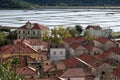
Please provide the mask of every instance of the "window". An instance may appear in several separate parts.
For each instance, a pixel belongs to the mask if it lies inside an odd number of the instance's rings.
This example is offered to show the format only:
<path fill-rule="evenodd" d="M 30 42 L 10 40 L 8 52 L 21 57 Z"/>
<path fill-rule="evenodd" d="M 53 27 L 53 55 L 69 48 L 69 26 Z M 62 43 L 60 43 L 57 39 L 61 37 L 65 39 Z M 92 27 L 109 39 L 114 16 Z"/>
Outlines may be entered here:
<path fill-rule="evenodd" d="M 33 31 L 33 35 L 35 35 L 35 31 Z"/>
<path fill-rule="evenodd" d="M 60 54 L 62 55 L 63 53 L 61 50 Z"/>
<path fill-rule="evenodd" d="M 102 75 L 105 75 L 105 73 L 106 72 L 102 71 Z"/>
<path fill-rule="evenodd" d="M 48 63 L 45 64 L 48 65 Z"/>
<path fill-rule="evenodd" d="M 28 34 L 30 34 L 30 31 L 28 31 Z"/>
<path fill-rule="evenodd" d="M 39 30 L 38 33 L 39 35 Z"/>
<path fill-rule="evenodd" d="M 23 31 L 23 34 L 25 34 L 25 31 Z"/>
<path fill-rule="evenodd" d="M 18 33 L 20 34 L 21 33 L 20 29 Z"/>
<path fill-rule="evenodd" d="M 56 51 L 54 51 L 54 55 L 56 55 Z"/>
<path fill-rule="evenodd" d="M 18 36 L 19 39 L 22 37 Z"/>
<path fill-rule="evenodd" d="M 71 80 L 69 77 L 68 80 Z"/>

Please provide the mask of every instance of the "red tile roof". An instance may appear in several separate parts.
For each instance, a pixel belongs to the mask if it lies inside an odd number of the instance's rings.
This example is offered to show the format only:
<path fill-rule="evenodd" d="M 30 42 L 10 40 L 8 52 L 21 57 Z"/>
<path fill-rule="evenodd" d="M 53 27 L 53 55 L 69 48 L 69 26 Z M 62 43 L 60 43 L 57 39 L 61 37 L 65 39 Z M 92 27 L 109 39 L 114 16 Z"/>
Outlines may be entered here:
<path fill-rule="evenodd" d="M 56 67 L 52 65 L 45 65 L 47 66 L 43 66 L 44 70 L 44 72 L 48 72 L 54 68 Z"/>
<path fill-rule="evenodd" d="M 86 62 L 91 61 L 95 59 L 94 57 L 88 54 L 85 53 L 79 56 L 81 57 L 78 57 Z"/>
<path fill-rule="evenodd" d="M 82 37 L 67 37 L 69 38 L 65 38 L 63 41 L 67 43 L 72 43 L 70 42 L 76 41 L 81 42 L 87 40 L 86 38 Z"/>
<path fill-rule="evenodd" d="M 120 78 L 120 65 L 116 70 L 112 72 L 113 75 L 119 78 Z"/>
<path fill-rule="evenodd" d="M 67 37 L 69 38 L 65 38 L 63 41 L 67 43 L 70 43 L 76 39 L 73 37 Z"/>
<path fill-rule="evenodd" d="M 101 50 L 101 49 L 91 44 L 86 44 L 88 45 L 84 45 L 85 48 L 89 50 L 98 49 L 96 50 Z"/>
<path fill-rule="evenodd" d="M 83 46 L 85 47 L 89 50 L 91 50 L 96 46 L 89 44 Z"/>
<path fill-rule="evenodd" d="M 65 61 L 65 65 L 69 68 L 71 68 L 80 63 L 79 62 L 75 57 L 74 57 L 72 57 L 66 60 Z"/>
<path fill-rule="evenodd" d="M 120 55 L 120 48 L 111 48 L 109 49 L 105 52 L 99 55 L 97 55 L 98 58 L 103 59 L 107 57 L 112 53 L 114 53 L 118 55 Z"/>
<path fill-rule="evenodd" d="M 104 53 L 103 53 L 99 55 L 97 55 L 98 58 L 102 60 L 109 56 L 111 53 L 107 52 L 106 52 Z"/>
<path fill-rule="evenodd" d="M 103 37 L 98 37 L 100 38 L 96 38 L 95 40 L 101 43 L 105 44 L 109 41 L 113 42 L 107 38 Z"/>
<path fill-rule="evenodd" d="M 36 71 L 29 67 L 23 67 L 21 68 L 17 68 L 16 72 L 24 76 L 29 75 L 36 75 L 37 74 Z"/>
<path fill-rule="evenodd" d="M 94 67 L 95 68 L 96 68 L 103 64 L 104 63 L 100 60 L 88 54 L 81 54 L 83 55 L 79 56 L 80 59 L 84 61 L 88 64 Z"/>
<path fill-rule="evenodd" d="M 78 49 L 78 46 L 82 45 L 78 42 L 73 42 L 72 45 L 71 43 L 69 47 L 75 50 L 76 50 L 77 47 Z"/>
<path fill-rule="evenodd" d="M 34 29 L 46 30 L 49 29 L 45 26 L 37 23 L 32 24 L 34 25 L 33 28 Z"/>
<path fill-rule="evenodd" d="M 95 30 L 101 30 L 102 28 L 98 25 L 89 25 L 85 28 L 88 29 L 93 28 Z"/>
<path fill-rule="evenodd" d="M 86 40 L 88 40 L 84 37 L 75 37 L 74 36 L 75 40 L 81 41 L 79 42 Z"/>
<path fill-rule="evenodd" d="M 107 51 L 111 52 L 115 52 L 113 53 L 120 55 L 120 48 L 111 48 Z"/>
<path fill-rule="evenodd" d="M 19 29 L 27 29 L 27 23 L 31 24 L 29 25 L 32 26 L 31 29 L 35 29 L 42 30 L 47 30 L 49 29 L 45 26 L 37 23 L 33 23 L 27 22 L 26 24 L 18 28 Z"/>
<path fill-rule="evenodd" d="M 64 78 L 72 78 L 81 77 L 85 78 L 85 73 L 84 75 L 83 69 L 79 68 L 74 68 L 76 69 L 68 69 L 59 77 Z"/>
<path fill-rule="evenodd" d="M 41 39 L 18 39 L 13 42 L 15 43 L 24 42 L 30 44 L 31 46 L 40 45 L 45 47 L 46 49 L 48 46 L 48 42 L 40 40 Z"/>
<path fill-rule="evenodd" d="M 32 54 L 30 53 L 34 54 L 32 53 L 37 53 L 37 50 L 33 49 L 30 45 L 23 43 L 19 43 L 17 44 L 7 45 L 1 48 L 2 53 L 5 54 L 18 54 L 16 53 L 21 54 Z M 6 48 L 6 46 L 7 46 L 7 47 Z"/>

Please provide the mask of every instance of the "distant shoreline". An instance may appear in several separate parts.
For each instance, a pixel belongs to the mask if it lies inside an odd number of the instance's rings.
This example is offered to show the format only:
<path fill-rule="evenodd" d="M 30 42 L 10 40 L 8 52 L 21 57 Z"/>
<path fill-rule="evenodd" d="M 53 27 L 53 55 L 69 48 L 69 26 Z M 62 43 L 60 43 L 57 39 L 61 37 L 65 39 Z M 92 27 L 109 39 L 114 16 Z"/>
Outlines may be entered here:
<path fill-rule="evenodd" d="M 39 6 L 38 9 L 120 9 L 120 6 Z"/>
<path fill-rule="evenodd" d="M 25 9 L 21 8 L 23 9 L 15 8 L 0 8 L 0 10 L 30 10 L 43 9 L 120 9 L 120 6 L 40 6 L 36 8 L 27 9 L 27 8 Z"/>

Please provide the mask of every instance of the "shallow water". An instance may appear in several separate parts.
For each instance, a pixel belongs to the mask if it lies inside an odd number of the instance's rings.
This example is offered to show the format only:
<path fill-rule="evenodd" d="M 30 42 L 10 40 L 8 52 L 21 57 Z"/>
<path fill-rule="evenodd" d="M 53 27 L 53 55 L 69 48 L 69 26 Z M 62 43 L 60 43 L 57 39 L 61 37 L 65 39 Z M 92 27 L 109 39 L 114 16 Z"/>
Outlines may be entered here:
<path fill-rule="evenodd" d="M 115 31 L 120 31 L 120 27 L 119 29 L 120 23 L 120 9 L 41 9 L 39 10 L 0 10 L 0 25 L 7 26 L 19 27 L 23 25 L 28 21 L 30 21 L 34 23 L 39 23 L 45 25 L 49 27 L 59 26 L 63 26 L 65 27 L 79 25 L 83 26 L 84 29 L 87 25 L 99 25 L 104 28 L 110 28 L 114 30 Z"/>

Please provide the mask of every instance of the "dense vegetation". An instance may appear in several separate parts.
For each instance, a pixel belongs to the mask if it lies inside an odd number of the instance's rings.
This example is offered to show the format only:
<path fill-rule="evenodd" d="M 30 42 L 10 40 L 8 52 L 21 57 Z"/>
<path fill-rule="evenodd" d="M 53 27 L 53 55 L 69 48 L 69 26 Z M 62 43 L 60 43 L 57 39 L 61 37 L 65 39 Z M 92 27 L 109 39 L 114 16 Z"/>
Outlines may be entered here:
<path fill-rule="evenodd" d="M 0 5 L 1 3 L 0 8 L 3 9 L 7 9 L 5 8 L 10 9 L 8 8 L 12 9 L 10 8 L 15 9 L 27 9 L 25 8 L 30 9 L 36 7 L 37 5 L 42 6 L 120 6 L 120 0 L 0 0 Z"/>
<path fill-rule="evenodd" d="M 45 5 L 52 6 L 112 6 L 110 5 L 115 6 L 119 6 L 120 4 L 120 0 L 23 0 L 26 1 L 33 3 L 38 4 L 41 6 L 47 6 Z"/>
<path fill-rule="evenodd" d="M 5 45 L 13 43 L 13 40 L 17 39 L 17 32 L 15 31 L 11 31 L 8 29 L 0 29 L 0 47 Z"/>
<path fill-rule="evenodd" d="M 22 9 L 26 8 L 27 9 L 28 8 L 32 8 L 31 4 L 27 2 L 20 0 L 0 0 L 0 8 L 3 9 Z"/>

